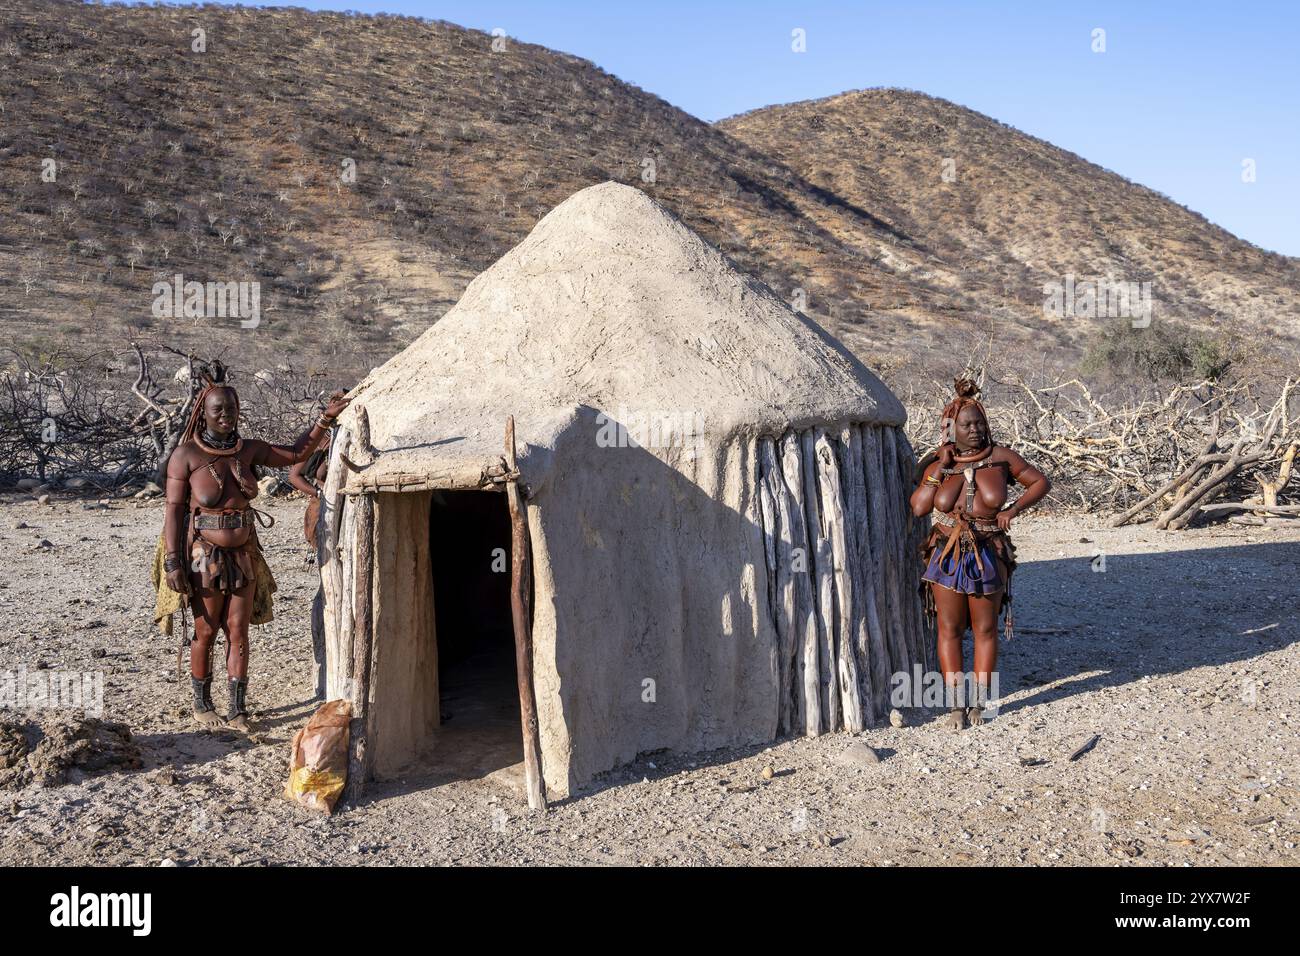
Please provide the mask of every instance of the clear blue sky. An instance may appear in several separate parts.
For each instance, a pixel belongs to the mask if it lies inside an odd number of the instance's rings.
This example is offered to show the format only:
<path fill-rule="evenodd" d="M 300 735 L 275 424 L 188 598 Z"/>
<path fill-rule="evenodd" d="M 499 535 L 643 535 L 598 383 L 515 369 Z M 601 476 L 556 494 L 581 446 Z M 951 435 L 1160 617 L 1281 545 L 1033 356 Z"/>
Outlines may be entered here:
<path fill-rule="evenodd" d="M 1300 3 L 1293 0 L 1073 2 L 1041 0 L 1018 2 L 828 2 L 572 0 L 376 0 L 311 0 L 282 6 L 408 14 L 484 30 L 500 27 L 513 37 L 577 55 L 701 118 L 710 121 L 762 106 L 832 95 L 850 89 L 888 85 L 916 89 L 978 110 L 1161 192 L 1263 248 L 1300 256 Z M 806 30 L 807 52 L 791 51 L 791 30 Z M 1105 29 L 1105 53 L 1092 52 L 1095 28 Z M 1245 159 L 1255 162 L 1255 182 L 1242 182 Z"/>

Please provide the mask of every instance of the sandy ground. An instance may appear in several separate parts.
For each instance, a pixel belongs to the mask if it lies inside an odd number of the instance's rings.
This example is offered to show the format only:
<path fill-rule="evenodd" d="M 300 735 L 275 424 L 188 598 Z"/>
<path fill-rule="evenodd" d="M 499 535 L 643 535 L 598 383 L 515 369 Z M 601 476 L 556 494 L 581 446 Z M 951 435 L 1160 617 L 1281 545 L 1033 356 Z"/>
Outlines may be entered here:
<path fill-rule="evenodd" d="M 282 800 L 291 736 L 311 712 L 309 610 L 314 571 L 302 561 L 300 498 L 268 504 L 280 523 L 262 537 L 280 585 L 273 624 L 254 630 L 249 698 L 260 731 L 253 738 L 197 731 L 188 718 L 188 684 L 175 680 L 175 645 L 152 630 L 148 564 L 163 514 L 158 503 L 115 502 L 105 507 L 58 497 L 46 506 L 13 494 L 1 497 L 0 669 L 104 671 L 104 718 L 128 722 L 143 752 L 143 769 L 82 776 L 62 786 L 0 791 L 0 864 L 754 864 L 1300 864 L 1297 779 L 1300 719 L 1300 654 L 1294 610 L 1300 531 L 1233 527 L 1169 534 L 1144 528 L 1104 529 L 1101 517 L 1022 518 L 1013 529 L 1022 562 L 1015 579 L 1018 635 L 1001 646 L 1001 710 L 992 722 L 957 733 L 938 726 L 938 711 L 907 710 L 907 725 L 707 754 L 655 753 L 606 775 L 581 795 L 534 814 L 519 800 L 517 771 L 488 748 L 480 758 L 452 737 L 438 745 L 446 760 L 370 790 L 362 804 L 325 819 Z M 850 748 L 865 741 L 881 762 L 859 766 Z M 1073 761 L 1069 755 L 1096 734 L 1096 745 Z M 221 677 L 213 695 L 224 710 Z"/>

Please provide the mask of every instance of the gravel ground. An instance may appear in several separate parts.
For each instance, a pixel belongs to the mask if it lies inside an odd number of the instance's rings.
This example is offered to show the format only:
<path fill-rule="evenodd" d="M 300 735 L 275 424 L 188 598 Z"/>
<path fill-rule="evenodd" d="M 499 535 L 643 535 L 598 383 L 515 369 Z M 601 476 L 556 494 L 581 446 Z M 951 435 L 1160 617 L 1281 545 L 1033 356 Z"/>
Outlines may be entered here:
<path fill-rule="evenodd" d="M 938 711 L 906 710 L 906 725 L 704 754 L 652 754 L 606 775 L 583 794 L 535 814 L 522 805 L 510 772 L 445 783 L 432 771 L 372 787 L 362 804 L 325 819 L 282 799 L 291 736 L 311 712 L 309 603 L 315 587 L 300 538 L 302 499 L 269 502 L 280 524 L 262 537 L 279 584 L 274 623 L 253 633 L 250 703 L 260 731 L 251 738 L 195 730 L 188 717 L 188 685 L 175 678 L 175 645 L 152 630 L 148 566 L 163 513 L 158 502 L 54 500 L 44 505 L 12 493 L 0 498 L 0 544 L 9 564 L 0 583 L 0 671 L 43 667 L 104 673 L 104 718 L 128 723 L 141 750 L 143 768 L 72 776 L 66 785 L 0 790 L 0 864 L 206 865 L 299 864 L 970 864 L 1211 865 L 1300 863 L 1296 778 L 1300 667 L 1294 604 L 1300 530 L 1228 527 L 1169 534 L 1142 527 L 1110 530 L 1095 516 L 1022 517 L 1013 530 L 1021 562 L 1015 578 L 1018 636 L 1000 646 L 1001 710 L 987 724 L 957 733 L 938 726 Z M 1091 750 L 1069 758 L 1096 734 Z"/>

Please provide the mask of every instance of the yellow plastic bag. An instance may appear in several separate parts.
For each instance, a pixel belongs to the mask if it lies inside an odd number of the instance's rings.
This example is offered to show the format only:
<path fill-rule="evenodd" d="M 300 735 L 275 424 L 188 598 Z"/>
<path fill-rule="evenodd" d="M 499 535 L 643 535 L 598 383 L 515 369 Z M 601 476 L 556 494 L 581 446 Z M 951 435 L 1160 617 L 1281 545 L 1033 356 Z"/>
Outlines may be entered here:
<path fill-rule="evenodd" d="M 284 797 L 309 809 L 327 814 L 331 813 L 346 784 L 349 746 L 349 730 L 352 713 L 350 701 L 339 699 L 322 704 L 309 719 L 305 727 L 296 732 L 293 738 L 289 778 L 284 789 Z"/>

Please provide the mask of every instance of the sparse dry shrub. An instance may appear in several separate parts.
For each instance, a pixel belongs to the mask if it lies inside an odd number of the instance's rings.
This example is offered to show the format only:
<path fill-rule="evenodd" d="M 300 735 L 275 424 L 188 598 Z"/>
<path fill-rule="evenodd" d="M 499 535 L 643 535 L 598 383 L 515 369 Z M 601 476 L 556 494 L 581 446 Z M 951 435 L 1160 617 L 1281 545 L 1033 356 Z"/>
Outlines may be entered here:
<path fill-rule="evenodd" d="M 0 483 L 28 477 L 55 484 L 71 478 L 83 479 L 93 491 L 110 491 L 158 477 L 158 463 L 183 425 L 192 391 L 189 377 L 179 382 L 173 373 L 188 367 L 186 357 L 164 347 L 141 347 L 118 351 L 78 352 L 62 344 L 44 349 L 3 350 L 8 361 L 0 368 Z M 335 388 L 354 384 L 333 380 L 324 370 L 281 362 L 269 368 L 231 369 L 226 377 L 241 393 L 241 432 L 273 442 L 292 442 L 311 420 L 323 397 Z"/>

